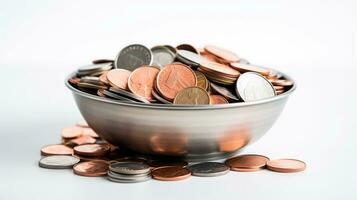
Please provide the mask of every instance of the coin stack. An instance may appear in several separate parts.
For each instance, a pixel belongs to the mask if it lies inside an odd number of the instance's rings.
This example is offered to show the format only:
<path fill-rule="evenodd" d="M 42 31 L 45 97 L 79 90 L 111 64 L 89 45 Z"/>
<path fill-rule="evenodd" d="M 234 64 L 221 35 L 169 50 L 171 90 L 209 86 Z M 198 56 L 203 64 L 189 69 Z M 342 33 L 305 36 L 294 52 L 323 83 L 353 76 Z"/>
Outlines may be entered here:
<path fill-rule="evenodd" d="M 207 45 L 202 48 L 197 48 L 188 44 L 182 44 L 175 47 L 168 45 L 161 45 L 155 46 L 150 49 L 140 44 L 133 44 L 123 48 L 114 60 L 108 59 L 101 59 L 92 61 L 92 64 L 79 67 L 76 74 L 68 80 L 70 84 L 85 92 L 105 98 L 109 98 L 123 102 L 154 104 L 198 105 L 235 103 L 256 101 L 280 95 L 292 88 L 294 83 L 275 70 L 251 64 L 231 51 L 212 45 Z"/>
<path fill-rule="evenodd" d="M 128 161 L 130 162 L 115 162 L 111 164 L 110 163 L 108 174 L 107 172 L 108 178 L 109 180 L 114 182 L 129 183 L 133 183 L 146 181 L 151 179 L 150 169 L 149 165 L 139 162 L 132 162 Z"/>

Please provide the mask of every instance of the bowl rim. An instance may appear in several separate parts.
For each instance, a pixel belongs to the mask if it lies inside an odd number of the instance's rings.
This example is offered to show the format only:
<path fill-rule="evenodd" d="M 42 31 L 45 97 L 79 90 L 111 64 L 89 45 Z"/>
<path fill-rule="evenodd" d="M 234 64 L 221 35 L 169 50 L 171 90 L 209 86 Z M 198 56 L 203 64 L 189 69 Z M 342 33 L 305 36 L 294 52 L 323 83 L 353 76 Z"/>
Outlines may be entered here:
<path fill-rule="evenodd" d="M 65 85 L 71 90 L 73 94 L 79 95 L 83 97 L 98 101 L 112 104 L 117 105 L 132 107 L 141 108 L 151 109 L 174 110 L 212 110 L 225 109 L 241 107 L 245 107 L 258 105 L 277 101 L 282 99 L 287 98 L 294 92 L 297 86 L 295 81 L 286 74 L 274 69 L 276 71 L 282 74 L 285 78 L 290 80 L 294 83 L 292 87 L 287 91 L 282 94 L 274 96 L 275 97 L 249 102 L 241 102 L 225 104 L 207 105 L 200 105 L 190 106 L 184 105 L 162 104 L 149 104 L 137 102 L 123 102 L 113 99 L 102 97 L 84 92 L 74 87 L 70 84 L 68 80 L 76 75 L 77 70 L 73 72 L 68 75 L 65 80 Z M 270 69 L 272 68 L 267 68 Z"/>

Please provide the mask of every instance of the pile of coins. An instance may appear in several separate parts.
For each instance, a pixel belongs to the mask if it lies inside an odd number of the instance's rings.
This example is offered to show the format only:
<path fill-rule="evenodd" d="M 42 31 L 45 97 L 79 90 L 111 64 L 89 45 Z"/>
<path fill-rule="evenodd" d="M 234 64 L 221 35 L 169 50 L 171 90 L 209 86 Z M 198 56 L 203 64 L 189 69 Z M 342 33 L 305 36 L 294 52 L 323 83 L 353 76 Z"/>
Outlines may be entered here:
<path fill-rule="evenodd" d="M 103 140 L 89 127 L 85 123 L 81 123 L 62 130 L 62 144 L 47 145 L 41 149 L 41 153 L 42 157 L 39 162 L 39 166 L 43 168 L 54 169 L 73 169 L 74 174 L 89 177 L 107 176 L 108 180 L 120 183 L 134 183 L 146 181 L 153 179 L 164 181 L 176 181 L 186 179 L 192 176 L 209 177 L 225 175 L 230 171 L 249 172 L 267 169 L 273 171 L 284 173 L 289 173 L 302 171 L 306 169 L 306 164 L 300 160 L 290 159 L 286 159 L 270 160 L 267 156 L 253 154 L 239 155 L 235 157 L 227 159 L 224 163 L 218 162 L 189 163 L 179 158 L 171 157 L 164 157 L 140 154 L 123 149 L 112 145 Z"/>
<path fill-rule="evenodd" d="M 256 101 L 280 95 L 289 90 L 294 84 L 291 80 L 286 79 L 282 74 L 274 70 L 251 64 L 246 60 L 241 58 L 231 51 L 212 45 L 208 45 L 200 49 L 188 44 L 182 44 L 175 47 L 168 45 L 155 46 L 150 49 L 140 44 L 133 44 L 123 48 L 114 60 L 107 59 L 93 60 L 92 64 L 79 67 L 75 76 L 68 80 L 72 85 L 85 92 L 105 98 L 109 98 L 124 102 L 134 102 L 160 104 L 195 105 L 222 104 Z"/>

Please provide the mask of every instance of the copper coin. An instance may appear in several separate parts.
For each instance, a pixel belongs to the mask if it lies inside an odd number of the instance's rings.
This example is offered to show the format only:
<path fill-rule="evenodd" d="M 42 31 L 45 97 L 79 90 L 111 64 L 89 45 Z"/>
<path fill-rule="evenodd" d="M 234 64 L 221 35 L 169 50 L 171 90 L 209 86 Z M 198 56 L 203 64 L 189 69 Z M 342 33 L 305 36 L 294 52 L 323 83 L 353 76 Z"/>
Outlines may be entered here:
<path fill-rule="evenodd" d="M 107 71 L 103 72 L 99 77 L 99 80 L 103 83 L 107 85 L 111 85 L 110 84 L 107 78 L 107 75 L 109 71 Z"/>
<path fill-rule="evenodd" d="M 177 93 L 177 94 L 174 99 L 174 104 L 191 105 L 197 105 L 210 104 L 210 99 L 209 95 L 206 90 L 196 86 L 192 87 L 190 87 L 183 89 Z"/>
<path fill-rule="evenodd" d="M 226 98 L 220 95 L 210 95 L 210 103 L 213 104 L 227 104 L 229 103 Z"/>
<path fill-rule="evenodd" d="M 70 126 L 72 127 L 67 127 L 63 129 L 61 134 L 62 136 L 62 138 L 67 139 L 75 138 L 81 136 L 83 133 L 83 128 L 79 126 Z"/>
<path fill-rule="evenodd" d="M 285 90 L 276 90 L 276 94 L 279 95 L 285 92 Z"/>
<path fill-rule="evenodd" d="M 188 169 L 180 167 L 174 166 L 169 166 L 165 167 L 161 167 L 153 170 L 151 174 L 154 179 L 165 181 L 176 181 L 185 179 L 190 177 L 191 176 L 191 172 Z"/>
<path fill-rule="evenodd" d="M 58 144 L 53 144 L 55 145 L 50 145 L 46 146 L 41 149 L 41 155 L 45 156 L 52 155 L 72 155 L 73 153 L 73 149 L 64 145 Z"/>
<path fill-rule="evenodd" d="M 265 76 L 269 75 L 270 71 L 269 69 L 263 68 L 258 66 L 245 64 L 240 63 L 236 62 L 238 63 L 231 63 L 231 67 L 241 72 L 255 72 L 260 74 L 264 76 Z"/>
<path fill-rule="evenodd" d="M 181 160 L 154 160 L 149 163 L 149 166 L 155 168 L 171 166 L 180 167 L 180 168 L 185 167 L 188 165 L 188 162 Z"/>
<path fill-rule="evenodd" d="M 131 73 L 129 70 L 123 69 L 114 69 L 107 72 L 107 77 L 109 84 L 113 87 L 122 89 L 127 90 L 128 88 L 128 79 Z"/>
<path fill-rule="evenodd" d="M 68 80 L 70 81 L 69 82 L 72 84 L 77 85 L 79 82 L 80 84 L 81 79 L 79 78 L 72 78 Z"/>
<path fill-rule="evenodd" d="M 227 61 L 228 62 L 239 62 L 240 58 L 234 53 L 228 50 L 224 49 L 223 48 L 211 45 L 207 45 L 203 48 L 208 52 L 214 54 L 214 55 Z"/>
<path fill-rule="evenodd" d="M 73 148 L 75 154 L 85 156 L 103 156 L 109 152 L 110 148 L 110 146 L 105 144 L 87 144 L 83 145 L 79 145 Z"/>
<path fill-rule="evenodd" d="M 154 100 L 152 93 L 154 86 L 155 80 L 157 75 L 160 71 L 161 70 L 156 67 L 150 66 L 142 66 L 138 68 L 137 68 L 133 71 L 129 77 L 128 83 L 128 87 L 130 91 L 134 94 L 145 98 L 150 101 Z"/>
<path fill-rule="evenodd" d="M 176 45 L 176 49 L 180 50 L 184 50 L 189 51 L 194 53 L 199 54 L 199 52 L 194 46 L 187 44 L 181 44 L 177 46 Z"/>
<path fill-rule="evenodd" d="M 77 121 L 76 126 L 78 126 L 84 128 L 89 128 L 89 127 L 88 123 L 84 120 L 82 120 L 78 122 Z"/>
<path fill-rule="evenodd" d="M 275 90 L 284 90 L 284 86 L 273 86 Z"/>
<path fill-rule="evenodd" d="M 99 138 L 98 134 L 91 128 L 83 128 L 83 130 L 82 135 L 86 135 L 90 136 L 94 138 Z"/>
<path fill-rule="evenodd" d="M 229 66 L 222 64 L 214 62 L 206 62 L 201 64 L 200 68 L 202 68 L 206 71 L 220 75 L 237 78 L 240 74 L 237 70 L 234 69 Z"/>
<path fill-rule="evenodd" d="M 242 155 L 228 159 L 225 162 L 226 165 L 229 166 L 232 171 L 236 171 L 249 172 L 258 171 L 262 169 L 266 166 L 267 161 L 269 161 L 269 158 L 265 157 L 266 156 L 252 154 L 248 154 L 246 155 Z"/>
<path fill-rule="evenodd" d="M 98 91 L 97 89 L 97 95 L 101 97 L 106 97 L 104 93 L 103 92 L 104 90 L 103 89 L 99 89 Z"/>
<path fill-rule="evenodd" d="M 279 79 L 277 80 L 270 80 L 271 83 L 275 86 L 292 86 L 294 84 L 293 81 L 288 80 L 284 79 Z"/>
<path fill-rule="evenodd" d="M 83 162 L 76 164 L 73 168 L 74 173 L 78 175 L 91 177 L 102 176 L 106 176 L 108 168 L 109 168 L 109 163 L 105 161 L 86 161 L 88 162 Z"/>
<path fill-rule="evenodd" d="M 207 91 L 209 86 L 209 83 L 206 77 L 202 72 L 198 71 L 194 71 L 197 78 L 197 86 L 202 88 L 203 89 Z"/>
<path fill-rule="evenodd" d="M 306 168 L 306 164 L 302 161 L 294 159 L 279 159 L 277 160 L 272 160 L 267 162 L 267 168 L 272 171 L 280 172 L 285 173 L 290 173 L 304 171 Z"/>
<path fill-rule="evenodd" d="M 195 74 L 192 69 L 185 65 L 177 63 L 167 65 L 158 73 L 156 81 L 157 87 L 157 88 L 160 94 L 166 99 L 172 101 L 178 92 L 183 89 L 189 87 L 196 86 L 197 82 L 197 79 Z"/>
<path fill-rule="evenodd" d="M 68 142 L 76 145 L 88 144 L 92 144 L 96 142 L 96 139 L 88 135 L 83 135 L 79 137 L 71 140 Z"/>

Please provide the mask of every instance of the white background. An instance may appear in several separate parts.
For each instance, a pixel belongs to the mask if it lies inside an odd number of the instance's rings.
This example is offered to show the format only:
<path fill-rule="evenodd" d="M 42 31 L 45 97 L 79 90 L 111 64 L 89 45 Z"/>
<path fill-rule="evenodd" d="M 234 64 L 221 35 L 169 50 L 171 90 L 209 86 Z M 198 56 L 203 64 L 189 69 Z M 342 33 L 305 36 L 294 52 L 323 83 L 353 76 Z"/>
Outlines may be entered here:
<path fill-rule="evenodd" d="M 356 92 L 357 56 L 357 5 L 356 1 L 219 1 L 99 1 L 38 1 L 0 0 L 0 62 L 2 94 L 0 100 L 1 117 L 0 130 L 1 141 L 0 148 L 0 199 L 117 199 L 220 199 L 224 198 L 245 199 L 356 199 L 357 195 L 355 191 L 357 179 L 356 170 L 356 130 L 357 96 Z M 282 174 L 265 171 L 250 173 L 231 172 L 225 176 L 214 178 L 194 178 L 178 182 L 151 181 L 139 184 L 116 184 L 101 178 L 89 178 L 76 176 L 70 171 L 40 169 L 37 165 L 41 146 L 59 142 L 61 128 L 77 123 L 81 118 L 70 93 L 63 84 L 65 76 L 79 66 L 98 58 L 113 58 L 122 47 L 131 43 L 142 43 L 146 45 L 191 43 L 197 46 L 213 44 L 230 49 L 253 63 L 279 69 L 294 78 L 298 84 L 298 89 L 291 97 L 283 113 L 272 129 L 260 140 L 245 149 L 242 153 L 258 153 L 274 158 L 285 157 L 303 159 L 308 165 L 306 172 L 291 174 Z"/>

